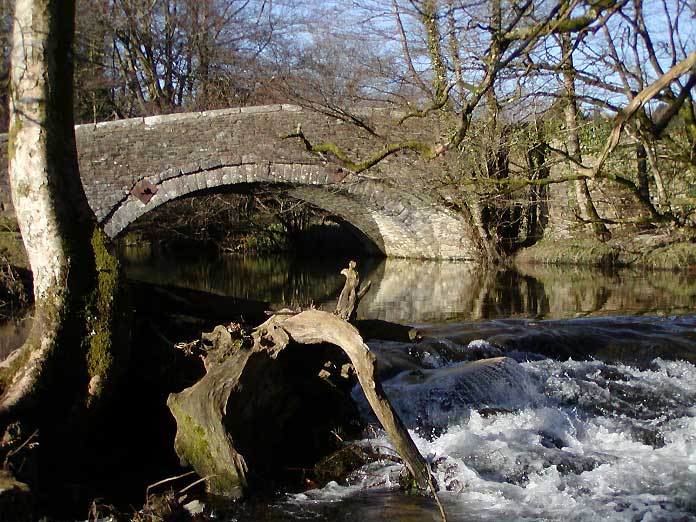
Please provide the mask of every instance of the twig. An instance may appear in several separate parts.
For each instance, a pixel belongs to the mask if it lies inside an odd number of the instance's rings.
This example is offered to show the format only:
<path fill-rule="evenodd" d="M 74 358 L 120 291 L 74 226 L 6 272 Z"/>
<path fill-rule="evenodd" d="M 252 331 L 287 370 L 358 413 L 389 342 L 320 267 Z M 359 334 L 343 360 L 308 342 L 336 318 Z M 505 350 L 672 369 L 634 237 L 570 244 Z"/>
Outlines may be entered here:
<path fill-rule="evenodd" d="M 355 163 L 342 148 L 336 144 L 331 142 L 323 143 L 316 145 L 312 144 L 302 131 L 299 124 L 295 132 L 280 136 L 281 139 L 299 138 L 308 152 L 316 154 L 323 158 L 328 154 L 334 156 L 339 163 L 346 169 L 356 174 L 358 174 L 376 165 L 386 158 L 397 153 L 409 150 L 427 158 L 434 158 L 440 155 L 442 152 L 439 147 L 434 149 L 425 143 L 418 141 L 408 141 L 401 143 L 394 143 L 385 145 L 382 149 L 376 152 L 369 158 L 359 163 Z"/>
<path fill-rule="evenodd" d="M 440 513 L 442 522 L 447 522 L 447 518 L 445 510 L 437 492 L 437 490 L 432 474 L 428 472 L 428 484 L 431 491 L 433 495 L 435 501 L 438 506 Z"/>
<path fill-rule="evenodd" d="M 3 464 L 4 469 L 7 469 L 10 458 L 18 453 L 34 439 L 35 439 L 38 434 L 39 430 L 37 429 L 19 446 L 12 450 L 8 451 Z"/>
<path fill-rule="evenodd" d="M 181 490 L 180 490 L 179 494 L 181 494 L 187 491 L 191 488 L 200 483 L 206 481 L 211 478 L 215 476 L 215 474 L 210 474 L 195 481 L 187 486 Z"/>
<path fill-rule="evenodd" d="M 652 83 L 646 87 L 632 99 L 630 103 L 619 112 L 614 119 L 614 123 L 613 128 L 605 144 L 603 151 L 594 166 L 591 173 L 591 177 L 596 178 L 599 174 L 608 157 L 618 144 L 624 127 L 630 118 L 632 118 L 639 109 L 677 78 L 687 72 L 696 65 L 696 51 L 690 54 L 683 60 L 678 63 Z"/>
<path fill-rule="evenodd" d="M 196 473 L 193 471 L 189 471 L 189 472 L 176 476 L 166 478 L 148 486 L 147 485 L 146 492 L 146 503 L 150 495 L 150 489 L 159 486 L 163 484 L 177 480 Z"/>

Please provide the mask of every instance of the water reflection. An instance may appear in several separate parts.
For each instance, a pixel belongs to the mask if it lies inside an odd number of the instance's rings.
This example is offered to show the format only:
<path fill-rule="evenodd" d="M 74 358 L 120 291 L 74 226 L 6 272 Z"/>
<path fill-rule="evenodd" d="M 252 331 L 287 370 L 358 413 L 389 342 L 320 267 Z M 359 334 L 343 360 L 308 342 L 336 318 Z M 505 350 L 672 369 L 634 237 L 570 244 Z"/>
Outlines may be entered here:
<path fill-rule="evenodd" d="M 365 277 L 373 281 L 373 287 L 360 304 L 359 316 L 363 318 L 375 318 L 397 322 L 427 322 L 447 320 L 467 316 L 484 317 L 484 312 L 482 308 L 487 292 L 495 283 L 495 273 L 477 264 L 464 262 L 447 262 L 399 259 L 385 259 Z"/>
<path fill-rule="evenodd" d="M 21 345 L 28 335 L 32 322 L 32 311 L 28 311 L 26 315 L 19 317 L 14 317 L 4 322 L 0 323 L 0 360 L 3 360 L 10 353 Z"/>
<path fill-rule="evenodd" d="M 122 247 L 120 256 L 128 278 L 164 285 L 174 285 L 234 297 L 268 302 L 271 308 L 294 307 L 305 307 L 330 301 L 338 295 L 345 279 L 339 273 L 348 263 L 349 257 L 298 257 L 282 254 L 251 256 L 198 256 L 190 252 L 177 255 L 150 249 L 146 246 L 141 248 Z M 359 263 L 364 271 L 372 271 L 379 260 L 369 260 Z"/>
<path fill-rule="evenodd" d="M 667 271 L 646 271 L 634 269 L 625 269 L 608 272 L 586 268 L 572 268 L 533 266 L 524 266 L 517 269 L 523 277 L 534 280 L 540 285 L 549 300 L 542 317 L 557 318 L 590 315 L 677 314 L 692 312 L 696 303 L 696 274 L 690 271 L 675 272 Z"/>
<path fill-rule="evenodd" d="M 358 268 L 363 277 L 372 280 L 373 286 L 360 305 L 359 316 L 399 322 L 428 323 L 455 320 L 474 320 L 515 317 L 546 318 L 567 318 L 590 315 L 617 315 L 683 313 L 691 311 L 696 303 L 696 274 L 687 272 L 649 272 L 622 270 L 609 273 L 592 269 L 527 266 L 501 271 L 473 263 L 395 259 L 364 259 L 358 261 Z M 347 265 L 348 258 L 313 258 L 276 255 L 270 256 L 231 256 L 211 258 L 173 256 L 149 250 L 127 250 L 121 255 L 129 277 L 161 284 L 177 285 L 242 298 L 268 301 L 272 307 L 322 305 L 329 307 L 342 287 L 343 278 L 338 272 Z"/>
<path fill-rule="evenodd" d="M 375 317 L 391 321 L 432 322 L 451 320 L 475 320 L 516 317 L 537 318 L 567 318 L 596 315 L 670 314 L 689 313 L 696 304 L 696 276 L 689 272 L 619 270 L 610 273 L 592 269 L 533 266 L 524 266 L 501 271 L 491 270 L 476 264 L 405 260 L 386 260 L 370 277 L 377 277 L 377 291 L 368 293 L 361 307 L 361 314 L 366 317 Z"/>

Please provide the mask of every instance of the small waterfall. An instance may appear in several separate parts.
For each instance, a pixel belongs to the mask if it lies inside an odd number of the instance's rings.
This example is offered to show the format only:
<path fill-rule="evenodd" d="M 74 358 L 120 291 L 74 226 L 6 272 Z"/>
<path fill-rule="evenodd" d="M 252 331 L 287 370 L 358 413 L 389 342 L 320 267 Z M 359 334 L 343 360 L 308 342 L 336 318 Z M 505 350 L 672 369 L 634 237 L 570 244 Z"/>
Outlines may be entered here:
<path fill-rule="evenodd" d="M 445 429 L 451 422 L 460 422 L 463 418 L 467 418 L 469 410 L 473 407 L 479 410 L 515 410 L 535 402 L 541 399 L 537 387 L 523 367 L 512 359 L 504 357 L 498 357 L 471 362 L 460 363 L 440 368 L 414 370 L 402 372 L 384 384 L 385 390 L 402 418 L 409 428 L 418 428 L 423 435 Z"/>

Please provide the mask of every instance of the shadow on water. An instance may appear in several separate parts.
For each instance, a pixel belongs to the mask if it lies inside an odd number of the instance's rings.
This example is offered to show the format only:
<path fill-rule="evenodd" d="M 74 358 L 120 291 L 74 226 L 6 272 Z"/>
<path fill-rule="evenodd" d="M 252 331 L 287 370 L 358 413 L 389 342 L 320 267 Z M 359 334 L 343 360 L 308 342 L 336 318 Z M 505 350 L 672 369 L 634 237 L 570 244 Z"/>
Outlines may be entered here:
<path fill-rule="evenodd" d="M 31 327 L 31 313 L 13 318 L 3 323 L 0 323 L 0 360 L 4 359 L 11 352 L 22 344 L 28 335 Z"/>
<path fill-rule="evenodd" d="M 339 271 L 348 264 L 349 256 L 325 257 L 298 256 L 279 254 L 251 255 L 198 256 L 191 252 L 174 255 L 170 253 L 150 249 L 146 247 L 134 249 L 129 247 L 123 249 L 121 257 L 128 278 L 157 284 L 177 286 L 238 298 L 269 302 L 272 308 L 293 307 L 304 307 L 329 301 L 340 292 L 344 280 Z M 359 263 L 370 272 L 380 259 L 368 259 Z"/>

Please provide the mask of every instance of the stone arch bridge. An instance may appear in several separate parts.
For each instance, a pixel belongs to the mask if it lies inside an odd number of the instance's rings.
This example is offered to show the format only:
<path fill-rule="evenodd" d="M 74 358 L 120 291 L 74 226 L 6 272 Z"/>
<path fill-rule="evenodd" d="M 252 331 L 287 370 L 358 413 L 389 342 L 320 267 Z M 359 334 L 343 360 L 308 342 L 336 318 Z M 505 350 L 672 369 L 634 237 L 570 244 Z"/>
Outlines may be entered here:
<path fill-rule="evenodd" d="M 307 152 L 298 140 L 280 138 L 301 126 L 306 135 L 318 141 L 333 141 L 358 156 L 378 149 L 380 144 L 375 135 L 335 118 L 290 105 L 270 105 L 148 117 L 76 126 L 81 177 L 89 202 L 107 234 L 114 237 L 143 214 L 176 198 L 231 186 L 245 187 L 251 184 L 276 184 L 285 186 L 289 194 L 338 216 L 360 231 L 368 250 L 393 257 L 472 259 L 479 255 L 470 226 L 464 219 L 424 196 L 425 191 L 417 190 L 414 180 L 428 178 L 427 168 L 411 158 L 390 158 L 369 176 L 349 174 L 323 158 Z M 11 208 L 7 171 L 7 138 L 0 135 L 0 160 L 4 161 L 0 181 L 4 208 Z M 365 112 L 370 121 L 384 121 L 392 116 L 384 110 L 371 109 Z"/>

